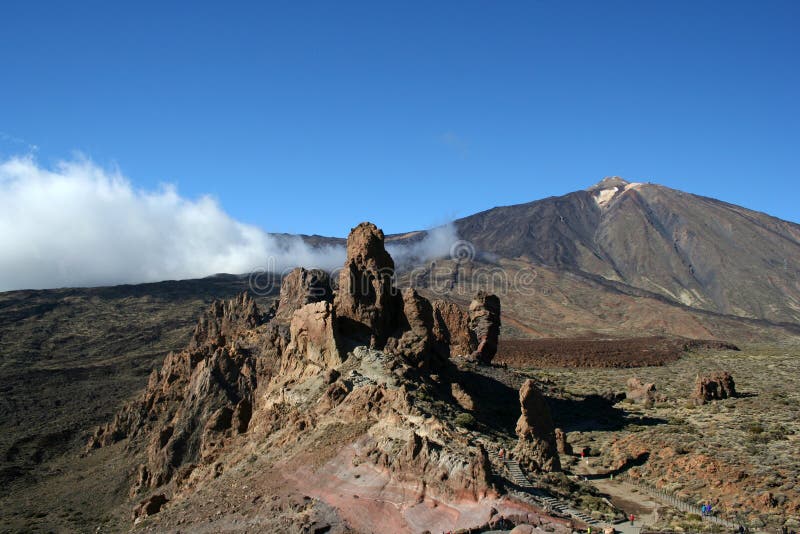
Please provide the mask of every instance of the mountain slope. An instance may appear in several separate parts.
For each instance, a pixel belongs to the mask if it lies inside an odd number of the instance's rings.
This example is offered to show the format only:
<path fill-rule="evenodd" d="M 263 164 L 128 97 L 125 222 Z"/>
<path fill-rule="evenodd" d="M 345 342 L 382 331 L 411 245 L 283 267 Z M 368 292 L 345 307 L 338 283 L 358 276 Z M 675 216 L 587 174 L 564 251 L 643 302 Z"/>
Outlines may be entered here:
<path fill-rule="evenodd" d="M 723 314 L 781 322 L 800 323 L 800 225 L 719 201 L 652 184 L 629 183 L 618 178 L 609 178 L 589 189 L 525 204 L 496 208 L 455 221 L 459 235 L 474 244 L 479 250 L 508 258 L 522 258 L 537 264 L 599 276 L 661 295 L 682 304 Z"/>

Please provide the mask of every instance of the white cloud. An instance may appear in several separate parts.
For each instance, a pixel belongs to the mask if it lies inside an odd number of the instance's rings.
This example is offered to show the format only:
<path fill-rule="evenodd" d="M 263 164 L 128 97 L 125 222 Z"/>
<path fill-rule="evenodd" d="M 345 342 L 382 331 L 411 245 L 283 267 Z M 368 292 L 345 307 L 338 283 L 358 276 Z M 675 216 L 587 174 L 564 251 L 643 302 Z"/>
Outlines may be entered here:
<path fill-rule="evenodd" d="M 64 161 L 51 169 L 43 168 L 30 156 L 0 160 L 0 291 L 14 289 L 104 285 L 202 277 L 217 273 L 245 273 L 264 267 L 281 271 L 298 265 L 331 269 L 342 266 L 345 254 L 342 246 L 312 248 L 298 237 L 272 235 L 257 227 L 232 219 L 211 196 L 192 200 L 181 197 L 172 185 L 153 191 L 136 190 L 118 170 L 104 169 L 87 160 Z M 455 236 L 451 225 L 433 231 L 424 239 L 414 244 L 392 250 L 402 260 L 413 257 L 422 260 L 446 255 Z"/>
<path fill-rule="evenodd" d="M 450 223 L 427 230 L 423 238 L 416 241 L 409 241 L 402 244 L 387 243 L 386 248 L 393 258 L 397 269 L 405 269 L 432 259 L 436 259 L 450 256 L 453 245 L 458 242 L 459 238 L 454 224 Z"/>

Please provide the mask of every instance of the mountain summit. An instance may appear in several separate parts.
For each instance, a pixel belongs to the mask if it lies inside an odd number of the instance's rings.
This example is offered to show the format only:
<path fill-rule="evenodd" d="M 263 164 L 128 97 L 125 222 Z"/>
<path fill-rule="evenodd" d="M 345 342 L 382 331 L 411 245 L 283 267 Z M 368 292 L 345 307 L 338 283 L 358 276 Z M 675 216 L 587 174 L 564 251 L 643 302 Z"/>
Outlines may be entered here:
<path fill-rule="evenodd" d="M 717 313 L 771 321 L 800 323 L 800 225 L 720 201 L 648 183 L 632 183 L 617 177 L 610 177 L 585 190 L 523 204 L 495 208 L 458 220 L 456 225 L 461 237 L 472 242 L 478 249 L 505 258 L 519 259 L 643 290 L 679 304 Z"/>

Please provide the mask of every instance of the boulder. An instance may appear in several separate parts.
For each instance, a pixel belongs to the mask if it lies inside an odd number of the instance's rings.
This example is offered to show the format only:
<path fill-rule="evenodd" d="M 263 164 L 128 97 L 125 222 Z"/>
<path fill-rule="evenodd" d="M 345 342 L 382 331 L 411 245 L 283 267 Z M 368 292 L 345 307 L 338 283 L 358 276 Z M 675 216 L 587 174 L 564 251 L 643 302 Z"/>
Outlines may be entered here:
<path fill-rule="evenodd" d="M 697 377 L 694 391 L 691 398 L 698 404 L 703 404 L 710 401 L 736 397 L 735 383 L 731 374 L 726 371 L 720 371 L 704 376 Z"/>
<path fill-rule="evenodd" d="M 627 390 L 625 394 L 625 398 L 637 403 L 658 402 L 665 400 L 665 397 L 657 392 L 656 387 L 654 383 L 642 383 L 640 379 L 636 377 L 632 377 L 626 382 Z"/>
<path fill-rule="evenodd" d="M 475 402 L 471 395 L 459 384 L 456 381 L 451 384 L 451 395 L 455 400 L 464 410 L 471 411 L 475 410 L 476 407 Z"/>
<path fill-rule="evenodd" d="M 497 351 L 501 324 L 500 317 L 500 301 L 498 296 L 479 291 L 471 303 L 469 309 L 469 315 L 470 327 L 477 341 L 477 347 L 472 356 L 480 363 L 489 365 Z"/>
<path fill-rule="evenodd" d="M 158 513 L 165 504 L 169 501 L 164 494 L 156 494 L 158 495 L 153 495 L 139 503 L 134 510 L 133 515 L 133 519 L 136 520 Z"/>
<path fill-rule="evenodd" d="M 531 471 L 540 471 L 549 472 L 561 470 L 554 425 L 546 399 L 533 380 L 527 379 L 521 388 L 519 394 L 521 413 L 516 425 L 516 431 L 518 438 L 518 443 L 514 450 L 516 458 Z"/>

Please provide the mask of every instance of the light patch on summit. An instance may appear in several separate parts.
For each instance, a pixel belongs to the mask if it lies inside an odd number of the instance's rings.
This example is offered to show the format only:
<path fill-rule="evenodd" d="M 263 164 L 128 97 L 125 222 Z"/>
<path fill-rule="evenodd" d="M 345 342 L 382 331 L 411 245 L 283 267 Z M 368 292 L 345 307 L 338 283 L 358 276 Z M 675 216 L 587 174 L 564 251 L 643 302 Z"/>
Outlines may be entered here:
<path fill-rule="evenodd" d="M 623 192 L 633 189 L 637 189 L 643 185 L 642 183 L 638 182 L 633 182 L 628 184 L 624 187 Z"/>
<path fill-rule="evenodd" d="M 599 207 L 603 208 L 607 206 L 608 204 L 613 198 L 619 189 L 617 187 L 613 187 L 609 189 L 605 189 L 596 191 L 593 197 Z"/>

